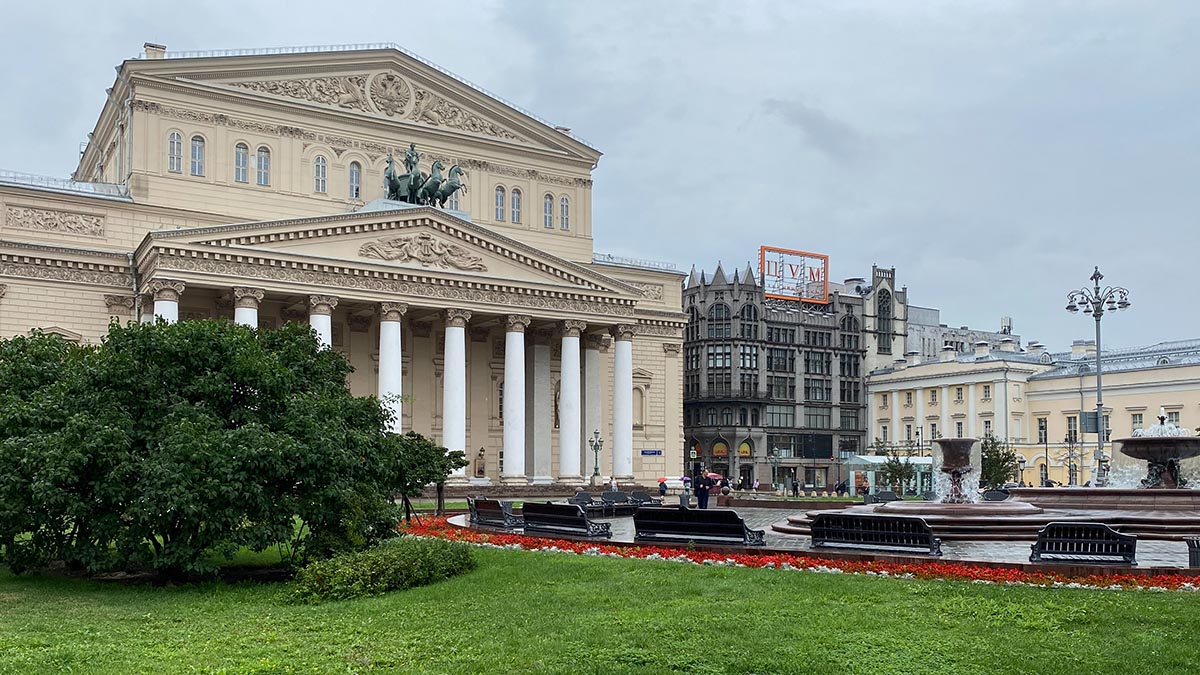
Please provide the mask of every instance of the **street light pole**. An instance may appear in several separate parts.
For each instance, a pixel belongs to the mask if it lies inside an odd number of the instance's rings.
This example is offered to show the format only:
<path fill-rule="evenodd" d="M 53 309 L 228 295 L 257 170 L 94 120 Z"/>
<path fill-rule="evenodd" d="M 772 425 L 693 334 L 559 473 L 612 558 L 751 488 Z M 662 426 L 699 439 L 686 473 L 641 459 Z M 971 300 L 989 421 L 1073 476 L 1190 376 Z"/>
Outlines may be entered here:
<path fill-rule="evenodd" d="M 602 448 L 603 442 L 598 429 L 595 429 L 591 439 L 589 439 L 589 444 L 594 454 L 594 472 L 592 478 L 592 485 L 596 486 L 600 484 L 601 476 L 599 466 L 599 455 Z"/>
<path fill-rule="evenodd" d="M 1095 463 L 1098 468 L 1105 456 L 1103 451 L 1105 439 L 1103 423 L 1101 342 L 1101 320 L 1105 310 L 1112 311 L 1123 310 L 1130 306 L 1127 288 L 1108 286 L 1102 290 L 1099 284 L 1103 277 L 1096 265 L 1093 275 L 1089 278 L 1093 281 L 1093 289 L 1085 288 L 1068 293 L 1067 311 L 1075 313 L 1082 309 L 1084 313 L 1093 315 L 1095 321 L 1096 361 L 1096 415 L 1097 445 L 1095 453 Z"/>

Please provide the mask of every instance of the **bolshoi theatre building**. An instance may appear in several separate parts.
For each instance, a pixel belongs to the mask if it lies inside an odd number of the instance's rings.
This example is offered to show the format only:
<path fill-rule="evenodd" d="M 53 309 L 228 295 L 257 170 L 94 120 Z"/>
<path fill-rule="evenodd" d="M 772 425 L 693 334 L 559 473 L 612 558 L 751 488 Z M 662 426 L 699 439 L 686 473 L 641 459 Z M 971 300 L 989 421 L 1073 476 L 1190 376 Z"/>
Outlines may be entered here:
<path fill-rule="evenodd" d="M 222 319 L 267 329 L 291 320 L 310 324 L 324 345 L 344 355 L 355 368 L 348 385 L 358 395 L 378 395 L 398 413 L 397 430 L 415 430 L 466 454 L 471 463 L 452 480 L 483 485 L 585 484 L 597 468 L 605 480 L 646 484 L 683 469 L 681 275 L 672 266 L 598 254 L 593 250 L 592 173 L 602 154 L 582 140 L 393 45 L 258 51 L 176 53 L 148 43 L 144 54 L 121 64 L 71 181 L 0 171 L 0 335 L 7 337 L 38 329 L 81 342 L 99 342 L 111 321 Z"/>

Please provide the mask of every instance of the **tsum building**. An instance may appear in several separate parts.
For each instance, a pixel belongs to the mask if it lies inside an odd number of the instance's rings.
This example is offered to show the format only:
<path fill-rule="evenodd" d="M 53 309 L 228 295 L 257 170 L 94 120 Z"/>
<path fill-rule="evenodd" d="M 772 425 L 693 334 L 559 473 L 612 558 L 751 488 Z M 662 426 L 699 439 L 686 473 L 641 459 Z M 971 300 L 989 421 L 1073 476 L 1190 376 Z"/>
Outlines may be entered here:
<path fill-rule="evenodd" d="M 582 484 L 598 469 L 592 439 L 602 440 L 598 472 L 621 482 L 648 484 L 683 467 L 681 278 L 672 266 L 597 254 L 593 248 L 592 173 L 602 154 L 564 127 L 554 126 L 395 46 L 175 53 L 148 43 L 142 56 L 121 63 L 71 181 L 0 171 L 0 336 L 40 329 L 82 342 L 98 342 L 110 321 L 224 319 L 267 329 L 291 320 L 310 324 L 324 344 L 346 356 L 355 369 L 348 384 L 357 395 L 377 394 L 398 412 L 397 430 L 422 432 L 472 460 L 454 482 L 484 484 Z M 385 199 L 385 177 L 409 176 L 407 161 L 419 173 L 466 186 L 432 205 Z"/>

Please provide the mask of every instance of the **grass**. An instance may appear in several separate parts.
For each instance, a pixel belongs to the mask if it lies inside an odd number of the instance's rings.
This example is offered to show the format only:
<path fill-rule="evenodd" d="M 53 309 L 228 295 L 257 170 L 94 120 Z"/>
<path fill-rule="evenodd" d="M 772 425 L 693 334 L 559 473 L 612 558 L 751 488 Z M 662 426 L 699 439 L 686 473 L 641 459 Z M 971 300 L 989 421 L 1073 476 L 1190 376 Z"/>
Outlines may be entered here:
<path fill-rule="evenodd" d="M 282 585 L 208 583 L 178 587 L 135 587 L 49 577 L 17 577 L 0 570 L 0 673 L 261 673 L 320 672 L 491 673 L 862 673 L 992 673 L 1188 673 L 1200 670 L 1192 636 L 1200 611 L 1200 594 L 1009 587 L 733 568 L 497 550 L 479 550 L 480 569 L 444 583 L 380 597 L 312 606 L 285 605 Z"/>

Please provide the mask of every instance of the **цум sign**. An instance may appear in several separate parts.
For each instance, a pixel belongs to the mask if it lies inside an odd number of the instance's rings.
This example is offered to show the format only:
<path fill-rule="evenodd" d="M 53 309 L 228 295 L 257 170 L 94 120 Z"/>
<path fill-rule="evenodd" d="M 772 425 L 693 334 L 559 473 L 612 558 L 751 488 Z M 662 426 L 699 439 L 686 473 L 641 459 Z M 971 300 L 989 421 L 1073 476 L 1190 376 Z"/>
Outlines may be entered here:
<path fill-rule="evenodd" d="M 828 304 L 828 256 L 809 252 L 765 246 L 761 246 L 759 272 L 764 284 L 765 297 L 770 298 L 824 304 Z"/>

